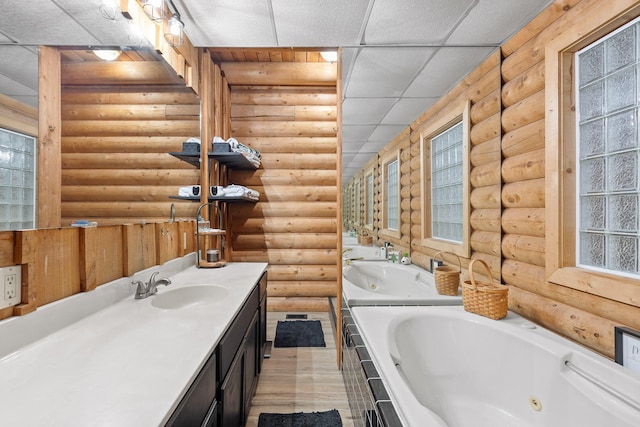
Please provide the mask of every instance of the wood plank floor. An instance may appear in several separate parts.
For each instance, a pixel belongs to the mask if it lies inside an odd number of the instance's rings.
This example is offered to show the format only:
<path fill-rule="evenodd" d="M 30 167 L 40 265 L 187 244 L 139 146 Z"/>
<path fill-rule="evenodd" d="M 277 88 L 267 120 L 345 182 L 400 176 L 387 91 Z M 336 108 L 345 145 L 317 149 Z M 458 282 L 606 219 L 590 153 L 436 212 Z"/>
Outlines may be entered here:
<path fill-rule="evenodd" d="M 321 320 L 327 348 L 271 348 L 271 358 L 265 359 L 252 405 L 246 427 L 257 427 L 259 413 L 277 413 L 316 412 L 337 409 L 340 413 L 344 427 L 354 427 L 343 380 L 337 364 L 335 341 L 328 313 L 306 313 L 309 320 Z M 286 320 L 286 313 L 267 312 L 267 339 L 273 341 L 278 320 Z"/>

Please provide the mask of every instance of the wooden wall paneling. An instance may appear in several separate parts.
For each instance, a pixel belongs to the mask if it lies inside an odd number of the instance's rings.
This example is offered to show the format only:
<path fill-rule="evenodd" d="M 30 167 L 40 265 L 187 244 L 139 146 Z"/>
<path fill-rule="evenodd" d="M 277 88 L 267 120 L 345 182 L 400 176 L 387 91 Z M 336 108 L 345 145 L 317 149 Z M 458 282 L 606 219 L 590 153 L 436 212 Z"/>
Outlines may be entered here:
<path fill-rule="evenodd" d="M 63 136 L 61 210 L 64 223 L 76 218 L 97 220 L 101 224 L 115 224 L 114 218 L 127 218 L 126 222 L 167 220 L 169 215 L 171 202 L 168 195 L 176 195 L 180 186 L 199 183 L 199 173 L 195 168 L 169 155 L 167 151 L 182 151 L 182 142 L 191 136 L 199 136 L 199 102 L 193 93 L 178 87 L 159 89 L 156 93 L 152 87 L 109 87 L 92 86 L 85 88 L 65 87 L 63 95 Z M 196 205 L 176 201 L 179 216 L 194 217 Z"/>
<path fill-rule="evenodd" d="M 15 232 L 15 245 L 14 260 L 16 265 L 21 265 L 21 275 L 22 279 L 21 288 L 21 303 L 14 307 L 12 314 L 17 316 L 27 314 L 36 310 L 38 293 L 35 276 L 35 252 L 33 247 L 37 243 L 36 234 L 36 230 L 23 230 Z M 7 317 L 11 314 L 9 310 L 6 313 Z"/>
<path fill-rule="evenodd" d="M 161 265 L 170 260 L 178 257 L 180 252 L 179 247 L 182 242 L 178 232 L 179 228 L 177 222 L 164 222 L 160 223 L 155 223 L 156 256 L 157 256 L 156 264 Z"/>
<path fill-rule="evenodd" d="M 60 110 L 61 94 L 61 63 L 59 51 L 54 47 L 41 46 L 39 50 L 39 70 L 38 97 L 39 101 L 38 120 L 39 126 L 37 148 L 38 155 L 37 168 L 37 190 L 36 199 L 38 199 L 36 217 L 38 228 L 46 228 L 59 227 L 61 223 L 61 203 L 60 199 L 61 189 L 61 164 L 60 160 L 61 152 L 62 119 Z"/>
<path fill-rule="evenodd" d="M 221 67 L 231 87 L 231 136 L 261 152 L 262 164 L 257 171 L 230 170 L 229 181 L 255 189 L 261 193 L 259 203 L 234 204 L 230 209 L 232 232 L 232 259 L 236 261 L 267 261 L 270 269 L 280 274 L 269 274 L 269 310 L 328 310 L 327 297 L 337 295 L 337 265 L 340 258 L 338 238 L 342 228 L 337 225 L 338 211 L 338 150 L 335 76 L 331 88 L 317 86 L 318 82 L 308 80 L 301 86 L 293 66 L 287 86 L 281 86 L 280 77 L 268 82 L 235 75 L 235 64 L 223 63 Z M 244 64 L 243 69 L 262 69 L 262 64 Z M 332 272 L 330 276 L 313 274 L 327 269 Z M 277 63 L 275 69 L 284 70 Z"/>
<path fill-rule="evenodd" d="M 15 236 L 14 231 L 2 231 L 0 234 L 0 267 L 11 266 L 15 265 L 14 254 L 14 250 Z"/>
<path fill-rule="evenodd" d="M 337 76 L 337 68 L 335 64 L 327 63 L 257 63 L 223 62 L 221 67 L 231 86 L 238 85 L 247 85 L 300 86 L 326 86 L 335 87 Z"/>
<path fill-rule="evenodd" d="M 80 278 L 80 242 L 79 235 L 81 231 L 77 228 L 52 228 L 35 230 L 32 235 L 28 235 L 29 241 L 29 251 L 33 252 L 33 262 L 29 265 L 35 268 L 32 276 L 28 279 L 33 279 L 36 286 L 36 303 L 38 307 L 72 295 L 81 291 Z"/>
<path fill-rule="evenodd" d="M 38 109 L 19 102 L 5 95 L 0 94 L 0 127 L 22 133 L 32 136 L 37 137 L 39 129 L 38 124 Z"/>
<path fill-rule="evenodd" d="M 156 264 L 157 255 L 156 257 L 155 224 L 123 224 L 123 267 L 125 276 L 130 276 L 137 272 Z"/>
<path fill-rule="evenodd" d="M 98 286 L 124 276 L 123 259 L 122 252 L 123 248 L 122 235 L 122 226 L 107 226 L 84 228 L 80 228 L 80 283 L 82 291 L 89 291 L 94 289 Z"/>

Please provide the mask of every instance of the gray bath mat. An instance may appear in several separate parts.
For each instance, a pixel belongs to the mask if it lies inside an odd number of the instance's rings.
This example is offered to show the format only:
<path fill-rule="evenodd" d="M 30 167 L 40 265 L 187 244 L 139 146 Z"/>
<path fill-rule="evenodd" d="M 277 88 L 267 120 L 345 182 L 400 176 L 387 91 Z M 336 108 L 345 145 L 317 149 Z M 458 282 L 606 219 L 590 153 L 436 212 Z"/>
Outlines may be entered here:
<path fill-rule="evenodd" d="M 324 336 L 320 320 L 295 320 L 293 321 L 278 321 L 276 328 L 276 332 L 274 342 L 274 347 L 326 347 Z"/>
<path fill-rule="evenodd" d="M 261 413 L 259 416 L 258 427 L 342 427 L 341 417 L 338 410 L 334 409 L 329 411 L 308 413 L 276 414 L 278 413 Z"/>

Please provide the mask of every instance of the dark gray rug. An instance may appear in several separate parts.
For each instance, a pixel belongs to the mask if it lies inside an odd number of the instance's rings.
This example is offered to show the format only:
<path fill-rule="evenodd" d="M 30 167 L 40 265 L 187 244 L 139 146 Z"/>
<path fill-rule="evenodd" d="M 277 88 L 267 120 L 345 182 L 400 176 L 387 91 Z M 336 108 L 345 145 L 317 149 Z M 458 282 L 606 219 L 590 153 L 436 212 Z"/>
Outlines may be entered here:
<path fill-rule="evenodd" d="M 324 336 L 320 320 L 295 320 L 293 321 L 278 321 L 276 328 L 276 332 L 274 342 L 274 347 L 326 347 Z"/>
<path fill-rule="evenodd" d="M 342 427 L 341 417 L 338 410 L 334 409 L 329 411 L 308 413 L 276 414 L 278 413 L 261 413 L 259 416 L 258 427 Z"/>

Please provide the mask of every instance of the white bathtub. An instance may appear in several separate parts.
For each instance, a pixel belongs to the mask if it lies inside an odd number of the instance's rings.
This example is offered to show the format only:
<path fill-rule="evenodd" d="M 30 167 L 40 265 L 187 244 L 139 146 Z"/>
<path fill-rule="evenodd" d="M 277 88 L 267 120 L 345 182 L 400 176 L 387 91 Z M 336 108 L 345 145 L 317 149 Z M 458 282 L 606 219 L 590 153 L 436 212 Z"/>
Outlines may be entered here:
<path fill-rule="evenodd" d="M 362 258 L 365 260 L 382 260 L 381 255 L 380 247 L 372 245 L 367 246 L 359 245 L 343 245 L 343 259 L 357 259 Z"/>
<path fill-rule="evenodd" d="M 352 314 L 397 411 L 407 427 L 447 426 L 452 427 L 635 427 L 640 426 L 640 375 L 529 322 L 510 312 L 506 318 L 496 321 L 465 312 L 462 307 L 352 307 Z"/>
<path fill-rule="evenodd" d="M 458 305 L 462 304 L 461 296 L 450 296 L 438 294 L 432 273 L 412 265 L 405 265 L 378 260 L 379 261 L 354 261 L 349 265 L 343 267 L 343 296 L 349 306 L 360 305 Z"/>

